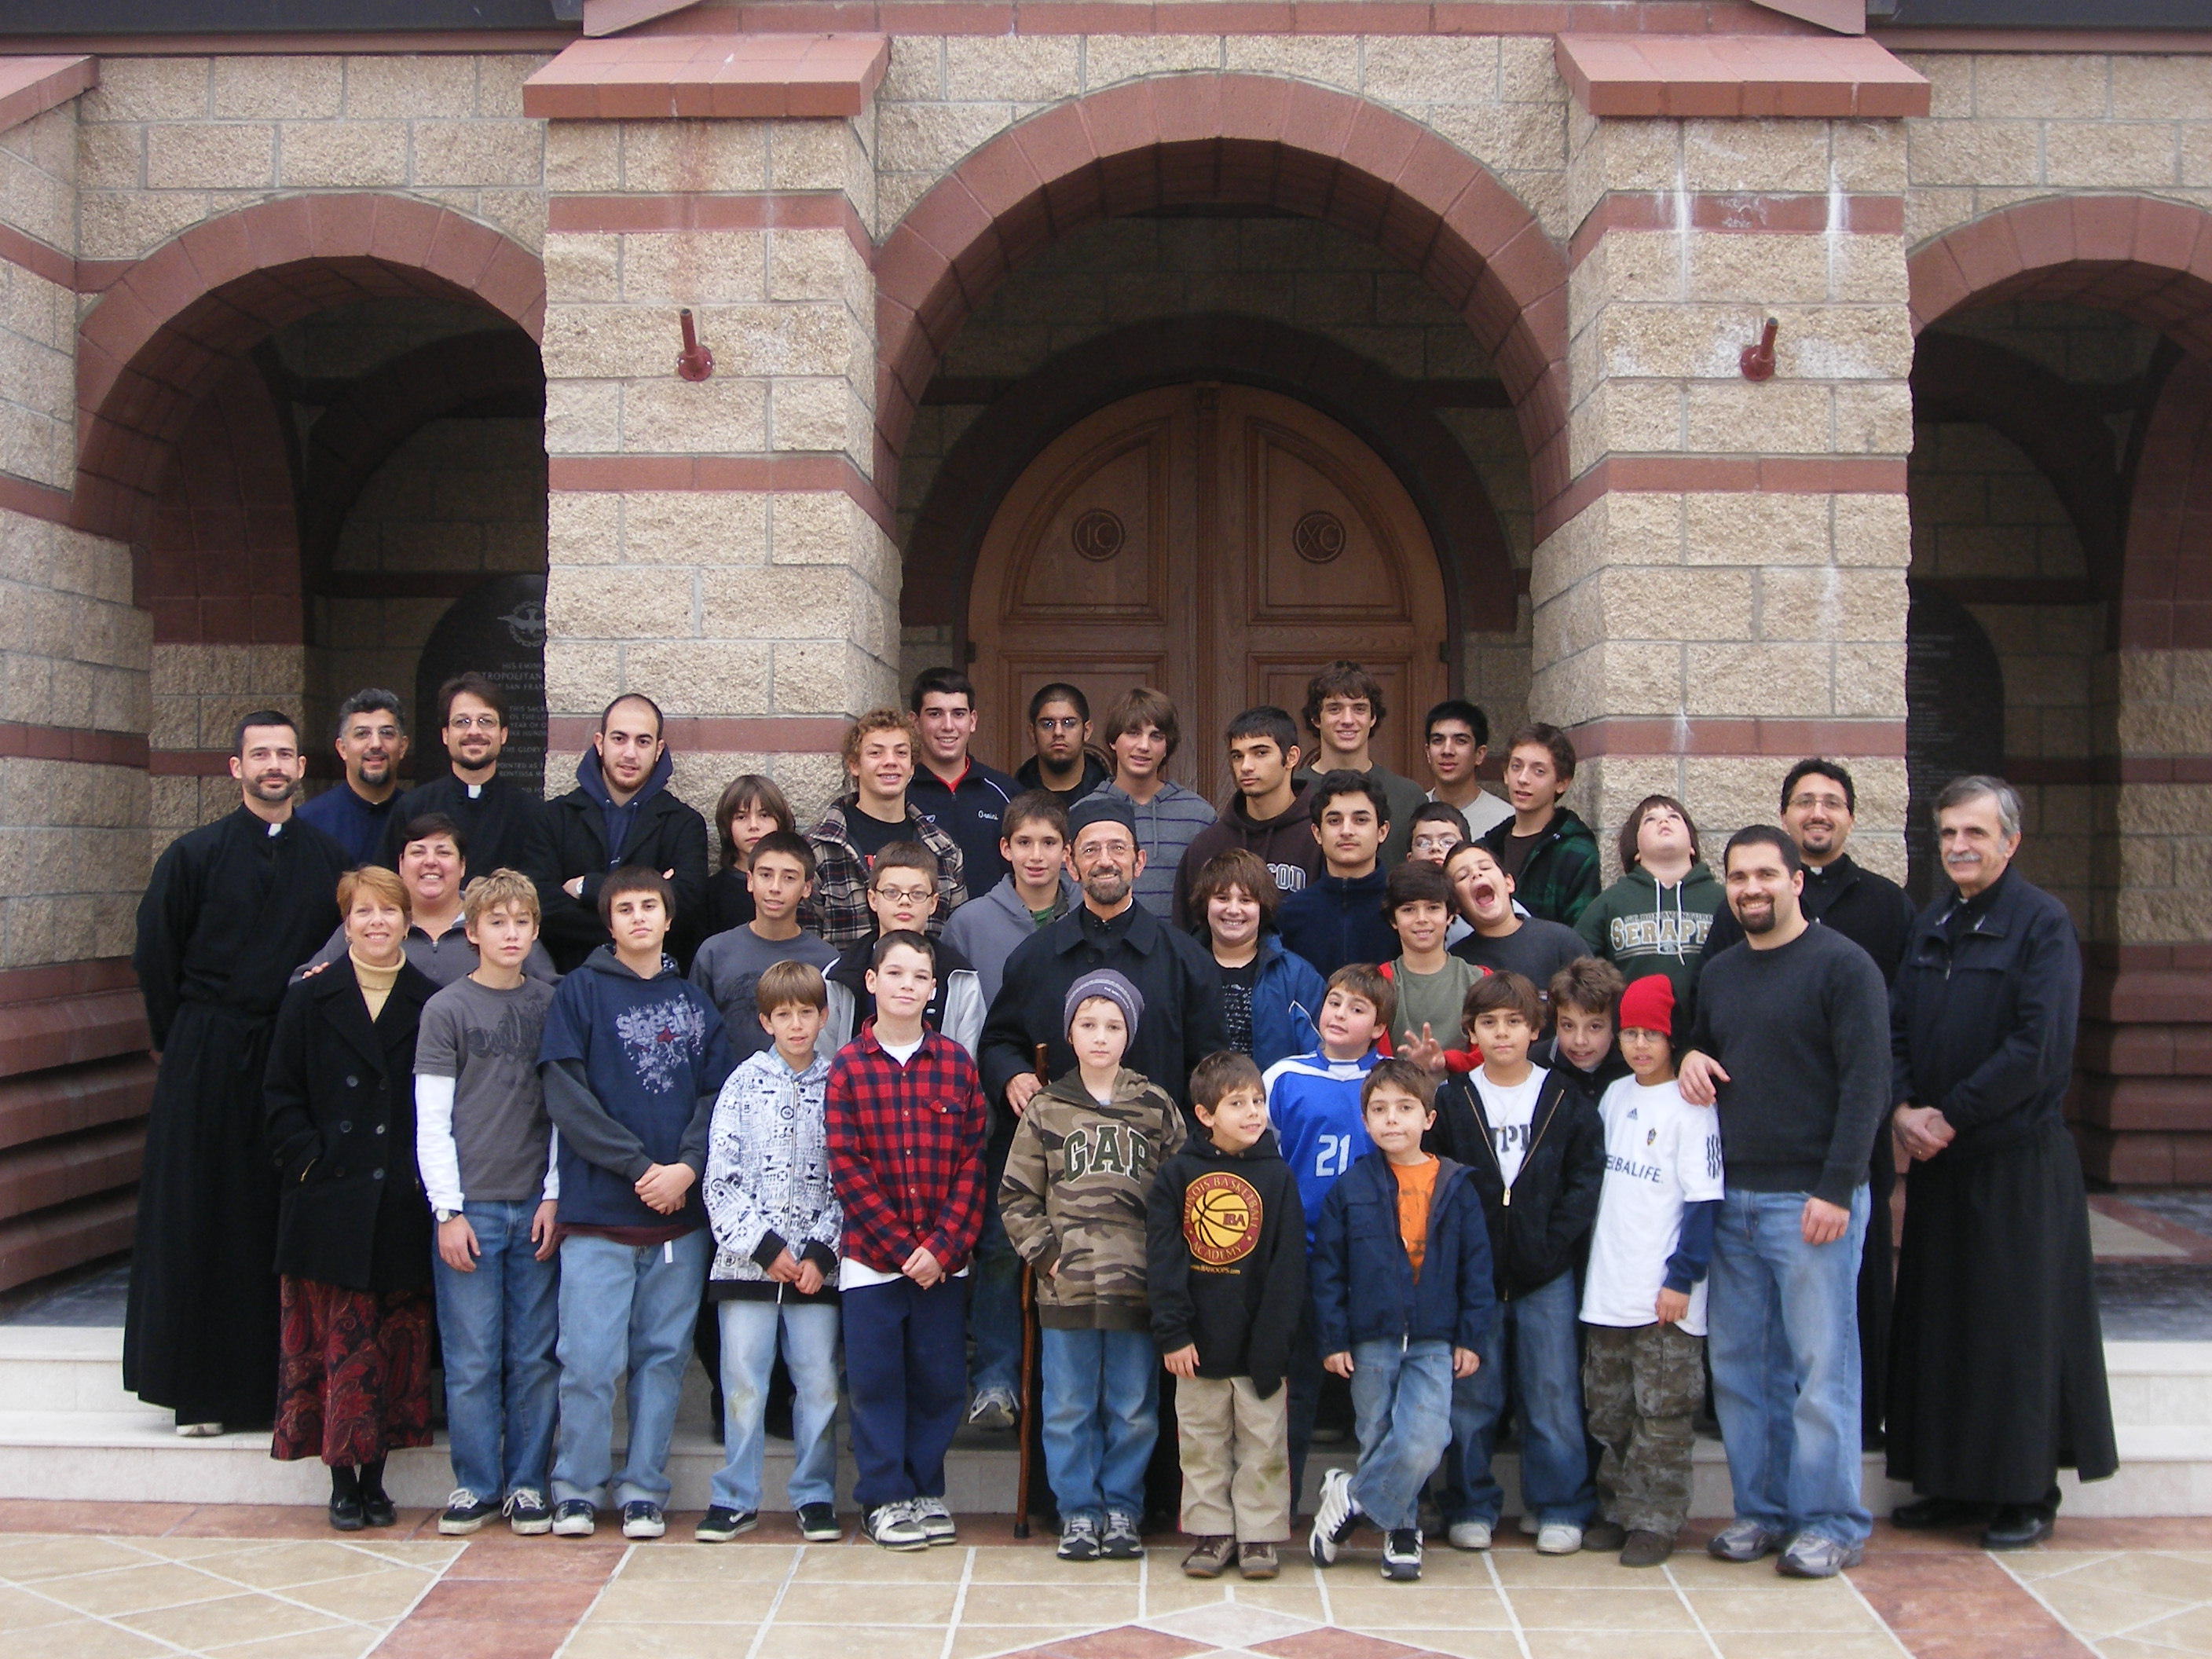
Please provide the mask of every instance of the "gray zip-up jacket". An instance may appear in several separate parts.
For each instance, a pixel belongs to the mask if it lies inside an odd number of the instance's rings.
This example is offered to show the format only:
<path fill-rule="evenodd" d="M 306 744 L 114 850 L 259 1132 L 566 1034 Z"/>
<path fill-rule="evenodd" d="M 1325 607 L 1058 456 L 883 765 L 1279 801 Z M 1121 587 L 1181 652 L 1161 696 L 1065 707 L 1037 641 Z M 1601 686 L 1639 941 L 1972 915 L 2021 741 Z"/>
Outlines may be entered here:
<path fill-rule="evenodd" d="M 983 895 L 960 907 L 946 921 L 944 939 L 974 967 L 985 1008 L 997 999 L 1006 961 L 1013 951 L 1039 928 L 1017 892 L 1011 874 Z M 1065 914 L 1079 899 L 1079 891 L 1073 879 L 1063 872 L 1051 921 Z"/>
<path fill-rule="evenodd" d="M 1134 891 L 1137 900 L 1164 922 L 1172 921 L 1179 865 L 1193 839 L 1216 822 L 1219 812 L 1202 795 L 1170 781 L 1166 781 L 1149 802 L 1139 802 L 1111 782 L 1101 786 L 1097 794 L 1127 804 L 1134 816 L 1138 844 L 1146 854 L 1146 867 L 1137 878 Z"/>

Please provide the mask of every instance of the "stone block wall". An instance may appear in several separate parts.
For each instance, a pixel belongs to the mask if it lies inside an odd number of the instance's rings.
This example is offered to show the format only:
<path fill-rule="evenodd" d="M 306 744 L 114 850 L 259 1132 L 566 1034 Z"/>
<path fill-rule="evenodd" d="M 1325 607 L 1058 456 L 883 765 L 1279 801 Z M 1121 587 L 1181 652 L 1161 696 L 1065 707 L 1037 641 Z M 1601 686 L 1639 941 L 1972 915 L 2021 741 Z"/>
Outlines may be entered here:
<path fill-rule="evenodd" d="M 0 260 L 0 471 L 59 490 L 71 487 L 75 461 L 75 295 L 58 280 L 58 264 L 43 272 Z M 0 223 L 64 256 L 74 250 L 78 133 L 74 100 L 0 132 Z"/>

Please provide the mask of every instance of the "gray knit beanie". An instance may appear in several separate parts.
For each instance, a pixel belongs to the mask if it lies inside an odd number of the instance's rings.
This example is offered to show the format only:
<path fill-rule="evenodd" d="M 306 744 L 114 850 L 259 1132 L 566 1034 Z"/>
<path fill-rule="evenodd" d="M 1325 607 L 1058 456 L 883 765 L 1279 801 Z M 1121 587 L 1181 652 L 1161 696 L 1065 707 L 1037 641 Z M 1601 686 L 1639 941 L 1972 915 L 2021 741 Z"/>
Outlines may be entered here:
<path fill-rule="evenodd" d="M 1070 988 L 1063 1005 L 1063 1030 L 1071 1029 L 1078 1007 L 1086 1000 L 1102 999 L 1111 1002 L 1121 1011 L 1130 1040 L 1133 1041 L 1143 1011 L 1143 995 L 1128 978 L 1113 969 L 1095 969 L 1080 976 Z"/>

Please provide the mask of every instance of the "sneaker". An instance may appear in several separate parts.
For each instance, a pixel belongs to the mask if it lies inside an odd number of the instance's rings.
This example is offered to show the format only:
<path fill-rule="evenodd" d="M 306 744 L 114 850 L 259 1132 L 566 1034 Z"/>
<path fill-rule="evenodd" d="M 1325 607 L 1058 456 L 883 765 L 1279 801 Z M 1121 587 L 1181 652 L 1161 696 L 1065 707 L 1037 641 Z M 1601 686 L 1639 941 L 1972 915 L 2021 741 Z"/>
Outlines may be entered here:
<path fill-rule="evenodd" d="M 1210 1580 L 1219 1577 L 1231 1563 L 1238 1559 L 1238 1546 L 1233 1537 L 1224 1535 L 1205 1535 L 1199 1537 L 1182 1564 L 1182 1572 L 1194 1578 Z"/>
<path fill-rule="evenodd" d="M 912 1500 L 910 1506 L 914 1518 L 921 1528 L 926 1541 L 932 1546 L 950 1546 L 957 1541 L 957 1528 L 954 1518 L 941 1498 L 924 1496 Z"/>
<path fill-rule="evenodd" d="M 552 1528 L 552 1515 L 541 1493 L 535 1488 L 518 1487 L 507 1496 L 502 1509 L 513 1534 L 520 1536 L 535 1536 L 548 1534 Z"/>
<path fill-rule="evenodd" d="M 1145 1553 L 1136 1518 L 1125 1512 L 1109 1510 L 1107 1514 L 1101 1551 L 1106 1559 L 1120 1560 L 1140 1559 Z"/>
<path fill-rule="evenodd" d="M 1274 1544 L 1268 1542 L 1246 1542 L 1238 1546 L 1238 1564 L 1241 1576 L 1247 1580 L 1272 1580 L 1279 1576 L 1279 1565 Z"/>
<path fill-rule="evenodd" d="M 1420 1577 L 1423 1551 L 1423 1535 L 1418 1528 L 1390 1528 L 1386 1534 L 1380 1571 L 1383 1579 L 1398 1582 L 1413 1582 Z"/>
<path fill-rule="evenodd" d="M 1076 1562 L 1090 1562 L 1101 1559 L 1102 1550 L 1098 1523 L 1093 1516 L 1079 1511 L 1064 1518 L 1060 1541 L 1056 1553 L 1060 1559 Z"/>
<path fill-rule="evenodd" d="M 1630 1534 L 1621 1526 L 1610 1521 L 1598 1520 L 1583 1528 L 1581 1548 L 1587 1552 L 1617 1552 L 1624 1547 Z"/>
<path fill-rule="evenodd" d="M 666 1528 L 665 1514 L 661 1506 L 648 1500 L 637 1499 L 624 1503 L 622 1511 L 622 1531 L 625 1538 L 634 1540 L 658 1539 L 665 1534 Z"/>
<path fill-rule="evenodd" d="M 1334 1563 L 1339 1547 L 1355 1528 L 1361 1513 L 1352 1492 L 1352 1474 L 1338 1467 L 1330 1469 L 1323 1475 L 1316 1516 L 1309 1540 L 1310 1557 L 1316 1565 L 1326 1566 Z"/>
<path fill-rule="evenodd" d="M 1668 1559 L 1674 1550 L 1674 1537 L 1670 1534 L 1640 1529 L 1628 1533 L 1620 1553 L 1620 1564 L 1625 1567 L 1639 1568 L 1660 1565 Z"/>
<path fill-rule="evenodd" d="M 1540 1522 L 1534 1511 L 1525 1511 L 1517 1517 L 1517 1529 L 1522 1535 L 1534 1537 L 1540 1533 Z"/>
<path fill-rule="evenodd" d="M 908 1501 L 879 1504 L 867 1512 L 863 1527 L 869 1540 L 887 1549 L 902 1552 L 927 1550 L 929 1542 Z"/>
<path fill-rule="evenodd" d="M 808 1541 L 821 1542 L 842 1541 L 842 1533 L 833 1504 L 826 1502 L 802 1504 L 797 1511 L 797 1521 L 802 1537 Z"/>
<path fill-rule="evenodd" d="M 1841 1570 L 1859 1565 L 1864 1557 L 1861 1546 L 1846 1546 L 1811 1533 L 1802 1533 L 1793 1539 L 1777 1563 L 1777 1571 L 1783 1576 L 1810 1579 L 1832 1578 Z"/>
<path fill-rule="evenodd" d="M 706 1512 L 695 1528 L 695 1540 L 704 1543 L 722 1543 L 755 1529 L 758 1522 L 757 1510 L 739 1510 L 731 1506 L 712 1505 Z"/>
<path fill-rule="evenodd" d="M 1470 1519 L 1451 1523 L 1447 1533 L 1448 1540 L 1452 1547 L 1464 1551 L 1485 1551 L 1491 1548 L 1493 1541 L 1493 1527 L 1492 1522 Z"/>
<path fill-rule="evenodd" d="M 478 1530 L 486 1521 L 501 1512 L 500 1506 L 465 1488 L 456 1488 L 451 1493 L 437 1525 L 441 1535 L 456 1536 L 471 1534 Z"/>
<path fill-rule="evenodd" d="M 1535 1547 L 1537 1553 L 1548 1555 L 1574 1554 L 1583 1547 L 1583 1528 L 1577 1524 L 1561 1521 L 1542 1523 L 1537 1533 Z"/>
<path fill-rule="evenodd" d="M 567 1537 L 592 1537 L 595 1530 L 596 1514 L 594 1507 L 589 1501 L 578 1498 L 559 1500 L 554 1510 L 550 1527 L 553 1535 Z"/>
<path fill-rule="evenodd" d="M 1714 1559 L 1739 1564 L 1754 1561 L 1782 1547 L 1783 1535 L 1753 1521 L 1735 1521 L 1708 1540 L 1707 1552 Z"/>
<path fill-rule="evenodd" d="M 968 1412 L 966 1422 L 969 1428 L 994 1432 L 1010 1431 L 1015 1425 L 1017 1402 L 1012 1391 L 994 1387 L 982 1390 L 976 1395 Z"/>

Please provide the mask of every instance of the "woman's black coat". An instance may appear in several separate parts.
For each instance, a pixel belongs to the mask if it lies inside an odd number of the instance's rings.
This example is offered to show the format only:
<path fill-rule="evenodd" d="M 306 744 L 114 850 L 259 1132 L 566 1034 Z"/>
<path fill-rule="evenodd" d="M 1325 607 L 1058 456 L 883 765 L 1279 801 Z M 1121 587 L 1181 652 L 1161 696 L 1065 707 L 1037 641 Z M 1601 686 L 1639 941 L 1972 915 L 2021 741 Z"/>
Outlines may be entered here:
<path fill-rule="evenodd" d="M 416 1160 L 413 1067 L 421 1010 L 437 988 L 416 969 L 404 964 L 374 1026 L 349 957 L 289 988 L 276 1018 L 264 1085 L 268 1144 L 279 1173 L 281 1193 L 275 1267 L 282 1274 L 360 1290 L 392 1291 L 428 1285 L 434 1226 Z"/>

